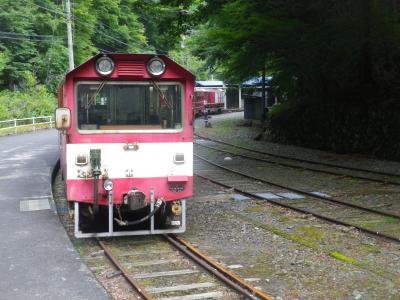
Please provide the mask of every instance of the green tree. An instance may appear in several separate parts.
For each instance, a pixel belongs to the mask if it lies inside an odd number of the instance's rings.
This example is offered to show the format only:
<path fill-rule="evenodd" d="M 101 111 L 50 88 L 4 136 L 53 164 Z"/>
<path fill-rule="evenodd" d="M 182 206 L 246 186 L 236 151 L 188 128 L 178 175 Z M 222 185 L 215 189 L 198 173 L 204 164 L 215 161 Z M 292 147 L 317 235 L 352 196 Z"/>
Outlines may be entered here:
<path fill-rule="evenodd" d="M 17 85 L 19 80 L 23 74 L 23 70 L 30 70 L 38 54 L 34 42 L 25 37 L 27 34 L 34 34 L 34 24 L 35 20 L 34 13 L 32 13 L 32 7 L 27 3 L 21 3 L 24 1 L 18 1 L 4 0 L 1 4 L 0 17 L 0 27 L 2 32 L 0 42 L 0 51 L 5 52 L 12 56 L 4 67 L 3 66 L 1 81 L 8 85 L 8 87 L 13 88 Z M 9 32 L 13 34 L 4 34 Z"/>
<path fill-rule="evenodd" d="M 202 13 L 209 16 L 208 21 L 197 31 L 195 54 L 206 60 L 210 67 L 219 66 L 225 77 L 239 80 L 257 75 L 266 66 L 288 98 L 294 101 L 355 101 L 364 101 L 385 94 L 393 98 L 397 90 L 399 75 L 399 25 L 392 1 L 360 0 L 345 0 L 337 1 L 309 0 L 289 1 L 258 0 L 252 1 L 237 0 L 233 1 L 212 1 L 203 9 Z"/>

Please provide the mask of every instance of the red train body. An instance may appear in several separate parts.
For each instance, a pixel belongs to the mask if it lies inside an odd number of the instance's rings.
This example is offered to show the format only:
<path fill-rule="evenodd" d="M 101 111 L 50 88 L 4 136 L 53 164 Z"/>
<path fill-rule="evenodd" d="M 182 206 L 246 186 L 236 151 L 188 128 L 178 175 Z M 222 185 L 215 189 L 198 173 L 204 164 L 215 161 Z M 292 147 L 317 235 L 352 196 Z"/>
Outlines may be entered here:
<path fill-rule="evenodd" d="M 210 114 L 221 113 L 225 107 L 226 97 L 226 92 L 224 86 L 221 81 L 221 84 L 216 86 L 196 86 L 194 90 L 193 111 L 196 116 L 202 115 L 205 113 Z"/>
<path fill-rule="evenodd" d="M 185 199 L 192 197 L 193 183 L 193 157 L 192 99 L 195 79 L 193 75 L 167 57 L 141 54 L 111 54 L 106 56 L 97 55 L 72 71 L 68 73 L 60 89 L 58 108 L 56 112 L 56 126 L 60 131 L 61 165 L 62 173 L 66 183 L 67 199 L 73 205 L 75 216 L 75 236 L 80 237 L 149 234 L 172 232 L 183 232 L 185 228 Z"/>

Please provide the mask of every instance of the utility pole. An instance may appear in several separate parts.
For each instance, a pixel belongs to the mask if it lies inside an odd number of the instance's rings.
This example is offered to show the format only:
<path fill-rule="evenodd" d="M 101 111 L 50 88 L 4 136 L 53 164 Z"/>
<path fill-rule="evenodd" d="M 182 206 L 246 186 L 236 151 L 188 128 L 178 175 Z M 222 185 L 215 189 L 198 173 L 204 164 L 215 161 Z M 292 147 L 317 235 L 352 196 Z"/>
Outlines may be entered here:
<path fill-rule="evenodd" d="M 74 68 L 74 62 L 73 47 L 72 32 L 71 19 L 71 15 L 70 0 L 66 0 L 66 8 L 67 28 L 67 34 L 68 46 L 69 66 L 69 71 L 73 70 Z"/>

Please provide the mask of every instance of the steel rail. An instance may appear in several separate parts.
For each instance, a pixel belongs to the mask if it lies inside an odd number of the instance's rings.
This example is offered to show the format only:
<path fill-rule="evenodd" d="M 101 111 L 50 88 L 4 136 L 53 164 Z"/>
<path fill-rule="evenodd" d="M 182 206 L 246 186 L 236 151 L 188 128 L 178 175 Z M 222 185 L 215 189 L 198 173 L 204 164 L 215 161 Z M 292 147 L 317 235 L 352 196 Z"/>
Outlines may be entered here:
<path fill-rule="evenodd" d="M 366 180 L 374 182 L 396 185 L 400 185 L 400 182 L 382 179 L 378 179 L 369 177 L 362 176 L 349 174 L 345 174 L 340 172 L 336 172 L 327 170 L 323 170 L 315 168 L 303 166 L 293 165 L 286 163 L 260 158 L 248 156 L 246 155 L 223 149 L 219 149 L 208 145 L 204 145 L 197 142 L 195 144 L 205 148 L 211 149 L 217 151 L 228 153 L 233 155 L 247 159 L 264 162 L 277 165 L 291 168 L 296 169 L 309 170 L 315 172 L 328 174 L 333 175 L 339 175 L 351 178 L 358 179 Z M 338 166 L 337 168 L 352 170 Z M 210 140 L 217 143 L 219 141 Z M 237 147 L 234 145 L 230 145 L 228 146 Z M 316 162 L 315 164 L 320 164 Z M 392 176 L 394 175 L 389 175 Z"/>
<path fill-rule="evenodd" d="M 341 225 L 349 227 L 353 227 L 363 232 L 389 240 L 395 242 L 400 243 L 400 238 L 395 237 L 361 227 L 347 222 L 338 220 L 304 209 L 299 208 L 276 201 L 272 199 L 266 199 L 253 193 L 247 192 L 243 190 L 233 187 L 200 174 L 195 174 L 195 175 L 208 181 L 223 187 L 231 189 L 243 195 L 268 202 L 274 205 L 280 206 L 286 208 L 302 213 L 312 215 L 318 218 L 332 223 Z"/>
<path fill-rule="evenodd" d="M 202 139 L 207 140 L 213 141 L 218 143 L 230 146 L 260 154 L 266 155 L 279 158 L 297 161 L 299 162 L 315 164 L 325 166 L 350 170 L 386 176 L 399 177 L 400 179 L 400 174 L 379 171 L 375 171 L 361 168 L 345 166 L 332 164 L 331 163 L 321 162 L 310 160 L 282 155 L 268 152 L 260 151 L 258 150 L 232 144 L 219 139 L 214 139 L 203 136 L 196 133 L 194 136 L 196 136 Z"/>
<path fill-rule="evenodd" d="M 308 210 L 299 208 L 286 204 L 280 202 L 272 199 L 266 199 L 253 193 L 247 192 L 243 190 L 234 187 L 212 179 L 203 175 L 195 174 L 195 175 L 214 183 L 224 187 L 232 189 L 237 192 L 250 197 L 268 202 L 282 207 L 287 208 L 303 213 L 312 215 L 323 220 L 329 221 L 329 222 L 355 228 L 363 232 L 371 234 L 377 236 L 382 237 L 391 241 L 400 242 L 400 238 L 371 230 L 366 228 L 361 227 L 357 225 L 331 218 Z M 254 180 L 263 181 L 255 178 L 253 176 L 242 174 L 236 171 L 232 171 L 232 172 Z M 215 164 L 204 159 L 203 160 L 213 165 L 220 166 L 217 164 Z M 311 193 L 312 197 L 319 198 L 317 195 L 312 194 Z M 229 168 L 221 167 L 225 169 L 230 172 Z M 344 205 L 348 205 L 345 202 Z M 378 214 L 382 214 L 379 211 Z"/>
<path fill-rule="evenodd" d="M 351 203 L 330 197 L 315 194 L 294 188 L 293 188 L 279 184 L 250 175 L 242 173 L 210 161 L 205 158 L 198 155 L 194 153 L 194 156 L 208 163 L 216 166 L 222 169 L 224 169 L 232 173 L 234 173 L 271 185 L 277 187 L 295 192 L 309 197 L 316 198 L 330 202 L 336 203 L 363 210 L 368 212 L 395 218 L 400 220 L 400 215 L 390 213 L 381 211 Z"/>
<path fill-rule="evenodd" d="M 249 284 L 244 280 L 235 274 L 231 272 L 225 268 L 202 253 L 188 242 L 180 238 L 175 235 L 169 234 L 171 235 L 164 235 L 165 239 L 191 259 L 193 260 L 212 274 L 229 286 L 244 296 L 250 299 L 254 299 L 256 297 L 259 299 L 268 300 L 272 300 L 272 297 L 264 293 L 253 286 Z"/>
<path fill-rule="evenodd" d="M 155 298 L 153 297 L 144 290 L 138 283 L 129 273 L 129 272 L 113 255 L 110 249 L 106 246 L 104 242 L 97 240 L 100 246 L 104 251 L 106 255 L 111 261 L 122 273 L 122 274 L 130 284 L 138 293 L 143 299 L 148 300 L 154 300 Z"/>

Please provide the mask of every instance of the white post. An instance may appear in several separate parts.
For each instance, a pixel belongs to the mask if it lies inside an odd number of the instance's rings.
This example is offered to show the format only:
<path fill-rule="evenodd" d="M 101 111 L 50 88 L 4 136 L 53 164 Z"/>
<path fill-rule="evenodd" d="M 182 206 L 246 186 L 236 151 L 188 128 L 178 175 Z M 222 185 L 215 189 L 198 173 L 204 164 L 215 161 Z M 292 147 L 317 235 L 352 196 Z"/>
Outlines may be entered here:
<path fill-rule="evenodd" d="M 66 0 L 66 9 L 67 27 L 67 31 L 68 47 L 69 67 L 69 69 L 70 71 L 74 69 L 74 60 L 73 47 L 72 30 L 71 21 L 71 17 L 70 0 Z"/>
<path fill-rule="evenodd" d="M 35 117 L 33 117 L 32 120 L 33 127 L 33 131 L 36 131 L 35 122 Z"/>
<path fill-rule="evenodd" d="M 15 134 L 17 134 L 17 121 L 18 120 L 14 119 L 14 126 L 15 130 L 14 128 Z"/>
<path fill-rule="evenodd" d="M 227 88 L 225 84 L 223 84 L 223 96 L 224 110 L 227 110 L 227 98 L 226 96 L 227 92 Z"/>
<path fill-rule="evenodd" d="M 50 118 L 50 128 L 54 128 L 52 126 L 52 116 L 48 117 Z"/>

